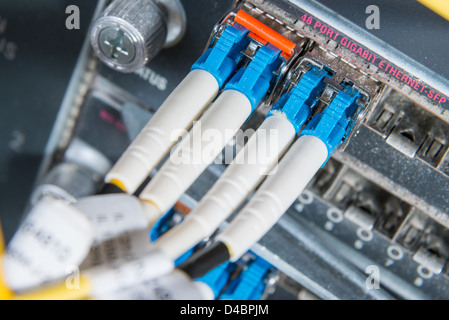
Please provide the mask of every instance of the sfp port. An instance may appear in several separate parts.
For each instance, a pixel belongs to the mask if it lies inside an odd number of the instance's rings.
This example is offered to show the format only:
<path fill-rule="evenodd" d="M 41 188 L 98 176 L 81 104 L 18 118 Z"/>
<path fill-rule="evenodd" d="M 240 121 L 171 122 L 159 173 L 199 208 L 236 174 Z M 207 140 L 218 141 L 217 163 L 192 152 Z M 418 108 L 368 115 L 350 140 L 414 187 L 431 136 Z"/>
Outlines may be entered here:
<path fill-rule="evenodd" d="M 338 161 L 332 159 L 327 165 L 320 170 L 316 178 L 310 185 L 310 190 L 326 201 L 330 203 L 344 212 L 345 218 L 364 230 L 375 230 L 389 239 L 394 239 L 403 222 L 412 210 L 411 206 L 388 192 L 388 191 L 366 179 L 356 172 L 346 167 Z"/>
<path fill-rule="evenodd" d="M 278 48 L 284 48 L 282 56 L 288 59 L 284 69 L 289 68 L 292 72 L 286 73 L 284 79 L 277 79 L 283 81 L 275 88 L 267 101 L 272 106 L 286 89 L 285 85 L 289 86 L 294 80 L 294 70 L 309 65 L 313 65 L 325 68 L 332 74 L 332 78 L 326 80 L 328 85 L 321 98 L 322 108 L 343 88 L 343 84 L 350 84 L 362 94 L 359 103 L 362 107 L 356 116 L 357 118 L 351 131 L 347 136 L 340 150 L 344 150 L 377 101 L 383 90 L 383 86 L 381 82 L 373 78 L 355 66 L 349 61 L 322 46 L 303 32 L 297 24 L 298 19 L 288 14 L 269 2 L 254 0 L 247 1 L 237 1 L 235 7 L 227 17 L 222 21 L 221 25 L 237 22 L 250 30 L 250 34 L 254 41 L 263 45 L 269 35 L 253 27 L 259 23 L 264 24 L 295 45 L 290 47 L 281 43 Z M 245 15 L 251 16 L 256 22 L 246 25 Z M 315 112 L 319 112 L 323 109 L 317 108 Z"/>
<path fill-rule="evenodd" d="M 401 152 L 411 158 L 415 157 L 422 144 L 424 143 L 425 138 L 425 134 L 414 124 L 405 119 L 400 119 L 398 124 L 387 138 L 386 142 L 390 145 L 394 147 Z"/>
<path fill-rule="evenodd" d="M 381 135 L 389 145 L 411 158 L 418 158 L 435 169 L 447 175 L 449 170 L 449 144 L 447 140 L 449 136 L 449 124 L 438 115 L 431 113 L 430 109 L 400 92 L 387 77 L 375 79 L 376 73 L 369 72 L 357 64 L 351 55 L 345 54 L 345 50 L 337 46 L 333 46 L 318 37 L 315 37 L 313 32 L 300 26 L 301 21 L 297 21 L 274 6 L 267 2 L 256 0 L 250 0 L 239 3 L 238 8 L 242 8 L 273 28 L 280 33 L 290 37 L 297 36 L 307 43 L 304 51 L 298 59 L 313 61 L 326 66 L 331 70 L 338 71 L 333 78 L 334 84 L 338 90 L 338 85 L 344 79 L 349 79 L 366 92 L 370 100 L 370 104 L 360 116 L 360 120 L 356 124 L 354 132 L 356 132 L 359 124 L 367 120 L 366 125 Z"/>
<path fill-rule="evenodd" d="M 422 108 L 417 104 L 401 94 L 391 89 L 387 89 L 383 97 L 378 105 L 373 111 L 367 122 L 367 126 L 380 135 L 385 139 L 387 144 L 411 158 L 417 158 L 444 174 L 448 175 L 449 129 L 449 124 Z"/>
<path fill-rule="evenodd" d="M 414 208 L 410 215 L 401 227 L 395 240 L 399 244 L 413 254 L 413 260 L 430 271 L 434 274 L 439 274 L 443 272 L 447 273 L 448 270 L 444 271 L 449 255 L 449 233 L 447 229 L 430 218 L 423 212 Z"/>
<path fill-rule="evenodd" d="M 424 230 L 426 226 L 427 218 L 426 216 L 415 209 L 411 214 L 398 233 L 396 240 L 400 245 L 410 251 L 416 251 L 419 245 L 424 234 Z"/>
<path fill-rule="evenodd" d="M 398 199 L 398 198 L 390 196 L 384 206 L 382 215 L 381 215 L 376 223 L 376 229 L 385 235 L 390 239 L 393 239 L 406 217 L 409 215 L 412 209 L 411 207 Z"/>
<path fill-rule="evenodd" d="M 321 196 L 325 194 L 334 183 L 339 173 L 343 167 L 339 162 L 331 158 L 328 162 L 317 174 L 311 182 L 309 188 L 316 194 Z"/>

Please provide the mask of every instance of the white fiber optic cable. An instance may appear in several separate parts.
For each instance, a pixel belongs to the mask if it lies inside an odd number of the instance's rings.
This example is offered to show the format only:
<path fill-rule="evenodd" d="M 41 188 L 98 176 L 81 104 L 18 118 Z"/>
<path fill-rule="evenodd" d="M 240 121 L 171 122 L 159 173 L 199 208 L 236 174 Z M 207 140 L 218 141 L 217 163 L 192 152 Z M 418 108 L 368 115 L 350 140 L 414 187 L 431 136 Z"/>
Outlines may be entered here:
<path fill-rule="evenodd" d="M 267 118 L 239 153 L 220 178 L 187 217 L 183 223 L 172 229 L 155 242 L 154 247 L 160 250 L 174 260 L 205 238 L 213 233 L 242 203 L 276 164 L 278 160 L 294 140 L 296 132 L 294 127 L 284 114 L 280 112 Z"/>
<path fill-rule="evenodd" d="M 248 118 L 252 111 L 252 106 L 248 98 L 241 92 L 234 90 L 225 90 L 195 124 L 189 133 L 175 148 L 170 157 L 139 196 L 144 203 L 144 210 L 148 212 L 148 216 L 153 216 L 155 211 L 160 216 L 167 212 L 184 193 L 214 160 L 235 135 L 238 130 Z"/>
<path fill-rule="evenodd" d="M 180 134 L 182 135 L 200 115 L 216 96 L 219 90 L 219 84 L 213 75 L 206 71 L 199 69 L 190 72 L 186 77 L 169 96 L 139 135 L 106 176 L 106 182 L 113 184 L 130 194 L 135 192 L 152 171 L 164 157 L 178 140 Z"/>
<path fill-rule="evenodd" d="M 76 280 L 72 282 L 69 277 L 31 290 L 27 290 L 11 297 L 16 300 L 75 300 L 84 299 L 107 300 L 210 300 L 214 298 L 213 291 L 205 283 L 194 281 L 182 271 L 174 269 L 173 262 L 158 251 L 153 251 L 132 261 L 124 261 L 113 266 L 103 265 L 87 269 L 76 275 Z"/>
<path fill-rule="evenodd" d="M 359 102 L 360 92 L 348 84 L 343 84 L 343 90 L 336 95 L 329 106 L 312 118 L 306 127 L 301 133 L 301 137 L 297 140 L 281 162 L 276 174 L 268 178 L 261 186 L 254 196 L 222 233 L 217 236 L 217 243 L 227 248 L 230 259 L 234 261 L 241 257 L 246 252 L 261 238 L 270 230 L 300 195 L 318 171 L 328 160 L 333 153 L 343 142 L 353 129 L 354 120 L 361 109 Z"/>
<path fill-rule="evenodd" d="M 280 163 L 276 174 L 267 178 L 255 195 L 223 232 L 217 236 L 216 240 L 226 245 L 229 251 L 232 261 L 236 261 L 245 253 L 264 235 L 268 232 L 294 202 L 328 158 L 328 149 L 325 143 L 320 139 L 314 136 L 306 136 L 299 137 Z"/>
<path fill-rule="evenodd" d="M 161 216 L 167 212 L 181 196 L 196 180 L 223 150 L 266 95 L 272 85 L 272 81 L 275 76 L 275 70 L 278 70 L 283 61 L 280 57 L 281 51 L 269 44 L 259 48 L 250 62 L 246 67 L 239 69 L 229 82 L 219 97 L 194 125 L 190 131 L 173 150 L 170 157 L 140 195 L 147 216 L 152 216 L 156 213 Z"/>
<path fill-rule="evenodd" d="M 130 194 L 134 193 L 179 139 L 218 94 L 219 90 L 225 85 L 236 69 L 242 56 L 241 51 L 249 44 L 248 30 L 238 26 L 228 26 L 223 31 L 212 48 L 207 49 L 199 59 L 193 65 L 191 71 L 166 100 L 132 144 L 105 178 L 106 182 L 117 187 Z"/>
<path fill-rule="evenodd" d="M 140 271 L 135 267 L 125 266 L 121 268 L 119 278 L 116 270 L 104 269 L 97 270 L 96 274 L 89 274 L 91 279 L 92 289 L 91 295 L 96 299 L 103 300 L 191 300 L 214 300 L 214 293 L 208 285 L 199 281 L 193 281 L 188 275 L 181 271 L 176 269 L 171 271 L 170 273 L 162 274 L 156 277 L 136 275 Z M 136 262 L 141 264 L 141 261 Z M 124 274 L 124 277 L 120 275 Z"/>

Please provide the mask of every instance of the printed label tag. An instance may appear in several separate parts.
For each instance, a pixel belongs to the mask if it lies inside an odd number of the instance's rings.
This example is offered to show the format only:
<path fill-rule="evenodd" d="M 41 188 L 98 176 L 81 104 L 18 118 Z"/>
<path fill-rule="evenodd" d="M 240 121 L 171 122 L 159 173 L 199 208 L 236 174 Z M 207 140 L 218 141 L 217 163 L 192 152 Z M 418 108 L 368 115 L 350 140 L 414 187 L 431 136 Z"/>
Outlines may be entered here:
<path fill-rule="evenodd" d="M 7 249 L 7 253 L 3 258 L 4 278 L 9 287 L 16 291 L 26 290 L 67 276 L 66 271 L 68 267 L 80 265 L 87 255 L 93 242 L 93 233 L 91 225 L 85 215 L 72 206 L 62 201 L 47 197 L 38 203 L 31 211 L 11 241 Z"/>
<path fill-rule="evenodd" d="M 148 224 L 138 199 L 132 196 L 123 194 L 117 195 L 113 195 L 95 196 L 81 199 L 74 205 L 86 215 L 93 225 L 94 233 L 94 244 L 87 258 L 83 263 L 81 267 L 83 269 L 105 264 L 114 264 L 120 261 L 128 261 L 136 259 L 148 252 L 150 245 L 150 241 L 148 228 Z"/>

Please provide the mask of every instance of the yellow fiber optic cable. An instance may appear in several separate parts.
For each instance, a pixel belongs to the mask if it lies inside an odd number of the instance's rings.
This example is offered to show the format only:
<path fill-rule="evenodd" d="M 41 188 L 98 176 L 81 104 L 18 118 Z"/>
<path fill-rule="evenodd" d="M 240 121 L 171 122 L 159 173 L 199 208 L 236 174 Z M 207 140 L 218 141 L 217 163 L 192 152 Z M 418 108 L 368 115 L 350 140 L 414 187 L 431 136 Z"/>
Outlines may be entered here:
<path fill-rule="evenodd" d="M 1 276 L 0 277 L 0 300 L 8 300 L 12 299 L 13 295 L 13 294 L 9 288 L 5 285 Z M 0 276 L 2 273 L 2 263 L 0 259 Z"/>
<path fill-rule="evenodd" d="M 447 20 L 449 20 L 449 0 L 418 0 L 418 2 L 419 2 L 427 7 Z"/>
<path fill-rule="evenodd" d="M 2 225 L 0 220 L 0 256 L 3 255 L 3 254 L 5 250 L 5 243 L 4 239 Z"/>
<path fill-rule="evenodd" d="M 2 270 L 2 260 L 3 254 L 5 250 L 5 243 L 3 235 L 2 226 L 0 221 L 0 300 L 9 300 L 12 298 L 13 294 L 9 289 L 4 282 L 2 278 L 3 271 Z"/>

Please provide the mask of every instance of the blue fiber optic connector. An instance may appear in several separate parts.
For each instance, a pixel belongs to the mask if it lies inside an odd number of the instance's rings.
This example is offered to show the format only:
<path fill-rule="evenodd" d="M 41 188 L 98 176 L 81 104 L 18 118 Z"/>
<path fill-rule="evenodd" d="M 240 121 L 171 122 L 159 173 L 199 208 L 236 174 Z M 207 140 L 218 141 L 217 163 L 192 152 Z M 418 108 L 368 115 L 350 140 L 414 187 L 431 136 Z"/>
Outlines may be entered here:
<path fill-rule="evenodd" d="M 191 70 L 201 69 L 207 71 L 215 77 L 221 89 L 233 74 L 238 64 L 243 56 L 242 51 L 248 46 L 250 39 L 248 36 L 249 30 L 237 24 L 233 26 L 228 26 L 223 32 L 213 47 L 206 50 L 206 51 L 192 66 Z"/>
<path fill-rule="evenodd" d="M 298 84 L 288 93 L 283 95 L 276 104 L 270 111 L 267 117 L 272 116 L 276 113 L 280 113 L 284 114 L 294 127 L 297 133 L 298 133 L 309 118 L 311 116 L 312 112 L 318 101 L 318 97 L 325 87 L 325 79 L 331 77 L 329 72 L 316 66 L 312 66 L 311 69 L 304 74 Z"/>
<path fill-rule="evenodd" d="M 354 121 L 361 108 L 357 101 L 361 95 L 359 91 L 351 86 L 347 85 L 344 85 L 344 89 L 338 93 L 329 106 L 320 113 L 313 117 L 313 118 L 302 132 L 300 136 L 310 135 L 315 136 L 322 140 L 327 146 L 329 153 L 329 158 L 344 141 L 352 130 L 354 125 Z"/>
<path fill-rule="evenodd" d="M 271 82 L 275 75 L 274 73 L 279 67 L 283 61 L 280 55 L 282 51 L 269 44 L 267 44 L 259 49 L 253 59 L 246 68 L 240 69 L 234 77 L 229 82 L 225 87 L 226 90 L 235 90 L 244 94 L 249 100 L 254 111 L 258 105 L 267 93 L 271 86 Z"/>

